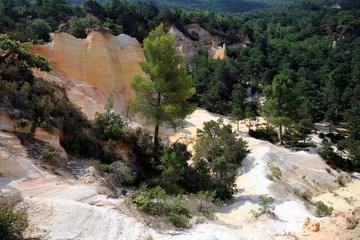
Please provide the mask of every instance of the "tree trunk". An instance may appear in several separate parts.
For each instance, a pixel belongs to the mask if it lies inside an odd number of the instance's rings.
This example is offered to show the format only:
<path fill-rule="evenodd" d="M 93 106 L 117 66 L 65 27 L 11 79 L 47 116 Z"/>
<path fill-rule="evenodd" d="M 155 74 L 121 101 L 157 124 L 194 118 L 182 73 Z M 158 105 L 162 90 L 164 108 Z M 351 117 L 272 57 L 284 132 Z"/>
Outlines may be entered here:
<path fill-rule="evenodd" d="M 239 121 L 237 121 L 237 130 L 239 133 Z"/>
<path fill-rule="evenodd" d="M 158 123 L 155 127 L 154 137 L 155 151 L 156 153 L 157 151 L 158 150 L 160 145 L 159 142 L 159 135 L 158 137 L 159 133 L 159 125 Z"/>
<path fill-rule="evenodd" d="M 306 141 L 306 133 L 304 129 L 303 134 L 303 138 L 305 144 Z"/>
<path fill-rule="evenodd" d="M 280 142 L 281 145 L 283 145 L 283 137 L 282 130 L 282 126 L 280 123 L 279 128 Z"/>
<path fill-rule="evenodd" d="M 249 117 L 249 131 L 247 132 L 250 132 L 251 128 L 251 119 Z"/>

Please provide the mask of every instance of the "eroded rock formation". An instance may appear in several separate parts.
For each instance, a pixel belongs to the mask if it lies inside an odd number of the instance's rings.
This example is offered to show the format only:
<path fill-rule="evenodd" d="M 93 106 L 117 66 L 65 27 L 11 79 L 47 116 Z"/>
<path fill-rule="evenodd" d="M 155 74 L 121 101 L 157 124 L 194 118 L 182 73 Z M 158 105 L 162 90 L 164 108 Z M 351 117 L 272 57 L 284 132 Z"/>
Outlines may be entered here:
<path fill-rule="evenodd" d="M 330 217 L 319 222 L 314 220 L 307 219 L 305 223 L 303 228 L 303 232 L 296 234 L 299 240 L 327 240 L 331 239 L 338 240 L 344 240 L 342 239 L 351 240 L 360 239 L 360 226 L 358 226 L 360 219 L 359 208 L 355 208 L 352 212 L 347 214 L 342 212 L 336 212 Z"/>
<path fill-rule="evenodd" d="M 128 84 L 133 79 L 135 75 L 145 75 L 137 62 L 145 60 L 141 48 L 137 40 L 126 35 L 122 34 L 117 37 L 105 30 L 96 31 L 92 30 L 86 39 L 78 39 L 66 33 L 59 32 L 52 34 L 52 42 L 45 45 L 35 45 L 30 47 L 31 53 L 38 53 L 44 55 L 50 62 L 53 69 L 53 74 L 37 73 L 39 75 L 66 87 L 67 88 L 70 100 L 80 107 L 88 116 L 92 118 L 96 112 L 101 112 L 106 101 L 108 95 L 112 90 L 114 97 L 115 109 L 122 110 L 135 95 Z"/>
<path fill-rule="evenodd" d="M 197 24 L 191 24 L 186 26 L 187 31 L 191 34 L 194 33 L 199 36 L 199 41 L 193 41 L 187 37 L 173 25 L 169 30 L 175 37 L 177 53 L 185 55 L 185 60 L 192 65 L 195 61 L 199 51 L 203 49 L 207 50 L 210 58 L 217 59 L 222 59 L 226 58 L 226 49 L 225 45 L 220 38 L 212 35 L 207 31 L 202 28 Z"/>

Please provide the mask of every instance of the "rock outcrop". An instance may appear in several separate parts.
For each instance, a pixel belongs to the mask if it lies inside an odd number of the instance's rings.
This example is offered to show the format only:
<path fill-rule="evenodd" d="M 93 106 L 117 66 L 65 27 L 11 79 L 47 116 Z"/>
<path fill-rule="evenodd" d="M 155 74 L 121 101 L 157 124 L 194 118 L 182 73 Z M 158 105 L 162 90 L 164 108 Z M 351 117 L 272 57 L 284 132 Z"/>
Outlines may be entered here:
<path fill-rule="evenodd" d="M 112 91 L 114 96 L 115 109 L 121 110 L 126 106 L 128 102 L 134 98 L 135 94 L 131 89 L 129 83 L 133 79 L 135 75 L 145 75 L 137 62 L 145 60 L 141 48 L 137 40 L 123 34 L 116 37 L 106 30 L 92 30 L 86 39 L 78 39 L 66 33 L 58 32 L 52 34 L 52 42 L 45 45 L 38 45 L 30 46 L 31 52 L 43 55 L 49 60 L 53 69 L 53 74 L 49 74 L 39 73 L 39 75 L 65 86 L 68 90 L 69 98 L 77 105 L 90 117 L 94 117 L 94 113 L 103 111 L 103 106 L 106 102 L 108 94 Z"/>
<path fill-rule="evenodd" d="M 193 64 L 195 61 L 199 51 L 203 49 L 207 50 L 210 58 L 217 59 L 226 59 L 226 49 L 225 45 L 220 38 L 212 35 L 207 31 L 202 28 L 197 24 L 191 24 L 184 27 L 190 34 L 194 33 L 199 36 L 199 41 L 193 41 L 187 37 L 173 25 L 169 30 L 175 37 L 177 53 L 185 55 L 185 59 L 189 64 Z"/>
<path fill-rule="evenodd" d="M 299 240 L 327 240 L 331 239 L 338 240 L 353 240 L 360 239 L 360 226 L 358 226 L 360 220 L 360 216 L 358 213 L 360 208 L 356 208 L 351 214 L 346 214 L 342 212 L 336 212 L 330 217 L 319 222 L 315 220 L 306 219 L 303 229 L 303 232 L 296 234 Z M 320 226 L 320 228 L 317 227 Z"/>
<path fill-rule="evenodd" d="M 58 129 L 54 129 L 52 133 L 47 132 L 43 129 L 39 127 L 38 126 L 33 134 L 34 138 L 35 138 L 41 141 L 46 142 L 50 145 L 61 150 L 60 154 L 65 157 L 66 157 L 66 155 L 65 150 L 61 147 L 60 142 L 59 130 Z M 10 132 L 12 132 L 31 133 L 31 122 L 30 122 L 28 127 L 21 128 L 19 127 L 15 129 L 14 130 L 15 120 L 11 119 L 9 115 L 5 109 L 0 108 L 0 130 L 4 130 Z"/>

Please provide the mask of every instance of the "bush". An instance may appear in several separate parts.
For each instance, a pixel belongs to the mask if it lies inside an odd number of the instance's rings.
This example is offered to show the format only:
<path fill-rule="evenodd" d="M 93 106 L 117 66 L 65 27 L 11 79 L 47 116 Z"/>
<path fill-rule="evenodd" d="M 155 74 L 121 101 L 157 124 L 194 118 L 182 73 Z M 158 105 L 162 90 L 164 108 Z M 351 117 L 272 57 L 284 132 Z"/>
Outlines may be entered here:
<path fill-rule="evenodd" d="M 250 136 L 255 138 L 258 139 L 271 142 L 271 143 L 275 143 L 279 142 L 278 134 L 275 130 L 271 128 L 267 129 L 262 128 L 258 128 L 255 130 L 250 130 L 249 133 Z"/>
<path fill-rule="evenodd" d="M 187 226 L 189 222 L 189 218 L 181 213 L 180 215 L 171 213 L 167 216 L 163 217 L 163 220 L 168 223 L 172 223 L 175 227 L 182 228 L 186 227 Z"/>
<path fill-rule="evenodd" d="M 301 197 L 308 201 L 310 201 L 312 198 L 312 193 L 309 191 L 307 190 L 301 193 Z"/>
<path fill-rule="evenodd" d="M 86 38 L 90 27 L 101 24 L 100 23 L 100 21 L 98 19 L 91 15 L 88 15 L 84 18 L 79 18 L 75 16 L 73 17 L 68 21 L 70 25 L 69 32 L 69 33 L 77 38 Z"/>
<path fill-rule="evenodd" d="M 29 126 L 29 120 L 24 118 L 23 118 L 16 120 L 14 125 L 14 129 L 18 128 L 16 127 L 24 128 Z"/>
<path fill-rule="evenodd" d="M 137 209 L 143 211 L 150 213 L 154 215 L 162 217 L 163 221 L 172 223 L 175 227 L 184 227 L 188 224 L 189 220 L 188 218 L 190 211 L 184 204 L 183 200 L 181 195 L 173 196 L 168 195 L 165 190 L 158 186 L 149 190 L 145 185 L 138 190 L 130 196 Z"/>
<path fill-rule="evenodd" d="M 298 142 L 296 145 L 296 147 L 304 148 L 313 147 L 311 148 L 316 148 L 316 145 L 312 143 L 306 142 L 308 143 Z"/>
<path fill-rule="evenodd" d="M 267 197 L 262 195 L 258 197 L 259 201 L 259 207 L 257 211 L 253 210 L 250 210 L 250 214 L 251 212 L 256 218 L 264 214 L 273 214 L 274 209 L 275 211 L 275 206 L 272 206 L 275 200 L 271 197 Z"/>
<path fill-rule="evenodd" d="M 203 129 L 197 129 L 197 134 L 198 140 L 194 146 L 195 154 L 193 159 L 197 162 L 201 162 L 200 164 L 202 172 L 194 170 L 200 175 L 195 176 L 203 181 L 208 188 L 204 189 L 201 185 L 199 190 L 216 190 L 217 197 L 223 199 L 231 197 L 234 192 L 236 171 L 236 168 L 241 164 L 247 153 L 247 142 L 245 141 L 234 132 L 232 132 L 232 126 L 224 124 L 223 120 L 219 119 L 217 122 L 213 121 L 205 122 Z"/>
<path fill-rule="evenodd" d="M 137 175 L 135 171 L 132 168 L 122 161 L 117 161 L 112 164 L 111 165 L 111 173 L 113 173 L 117 180 L 120 184 L 132 184 L 137 179 Z"/>
<path fill-rule="evenodd" d="M 15 239 L 21 237 L 21 232 L 25 230 L 28 226 L 28 215 L 26 209 L 22 208 L 24 209 L 15 210 L 12 204 L 3 202 L 0 202 L 0 239 Z"/>
<path fill-rule="evenodd" d="M 325 160 L 325 162 L 333 168 L 335 169 L 340 168 L 341 170 L 348 171 L 352 171 L 354 168 L 353 164 L 345 159 L 344 159 L 335 152 L 331 145 L 333 145 L 329 142 L 324 140 L 322 143 L 322 148 L 321 148 L 318 150 L 318 154 Z"/>
<path fill-rule="evenodd" d="M 315 215 L 318 217 L 323 217 L 331 215 L 333 211 L 333 208 L 328 206 L 321 201 L 319 201 L 315 203 L 316 211 Z"/>
<path fill-rule="evenodd" d="M 339 175 L 337 178 L 337 182 L 338 182 L 340 186 L 344 186 L 345 185 L 344 180 L 344 179 L 343 175 Z"/>
<path fill-rule="evenodd" d="M 46 144 L 42 149 L 42 156 L 46 161 L 52 165 L 56 165 L 59 163 L 55 159 L 59 154 L 59 150 L 52 146 L 48 144 Z"/>
<path fill-rule="evenodd" d="M 320 132 L 318 136 L 320 137 L 318 138 L 325 139 L 325 134 L 322 132 Z"/>
<path fill-rule="evenodd" d="M 189 208 L 191 211 L 193 213 L 202 215 L 210 219 L 214 219 L 214 214 L 215 212 L 221 204 L 221 201 L 214 196 L 216 196 L 216 192 L 215 191 L 211 192 L 207 191 L 200 191 L 196 194 L 190 194 L 190 204 L 188 204 Z"/>
<path fill-rule="evenodd" d="M 278 178 L 280 178 L 282 174 L 282 173 L 279 167 L 271 167 L 270 170 L 272 175 Z"/>

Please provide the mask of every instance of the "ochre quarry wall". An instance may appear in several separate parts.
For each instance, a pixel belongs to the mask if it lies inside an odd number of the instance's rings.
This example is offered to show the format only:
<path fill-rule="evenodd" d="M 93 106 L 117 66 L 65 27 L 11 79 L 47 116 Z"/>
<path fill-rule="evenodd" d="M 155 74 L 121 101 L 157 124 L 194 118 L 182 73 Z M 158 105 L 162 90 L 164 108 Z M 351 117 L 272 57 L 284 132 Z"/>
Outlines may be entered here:
<path fill-rule="evenodd" d="M 101 112 L 108 96 L 112 90 L 114 98 L 115 109 L 119 111 L 125 109 L 128 102 L 134 98 L 135 94 L 129 84 L 136 74 L 146 76 L 139 66 L 138 62 L 145 59 L 142 53 L 141 47 L 137 40 L 126 35 L 122 34 L 116 37 L 106 30 L 94 31 L 89 33 L 86 39 L 78 39 L 66 33 L 59 32 L 52 34 L 53 41 L 45 45 L 36 45 L 30 46 L 31 52 L 43 55 L 50 61 L 53 71 L 51 74 L 38 73 L 36 74 L 64 86 L 67 90 L 70 100 L 80 107 L 90 118 L 94 117 L 95 112 Z"/>
<path fill-rule="evenodd" d="M 185 61 L 192 65 L 194 64 L 200 50 L 203 49 L 208 51 L 210 58 L 217 59 L 225 59 L 227 58 L 225 45 L 220 38 L 212 35 L 207 31 L 199 26 L 198 24 L 194 23 L 195 24 L 190 24 L 185 27 L 189 33 L 193 32 L 197 33 L 199 37 L 199 41 L 193 41 L 187 37 L 180 31 L 174 26 L 171 26 L 169 30 L 174 36 L 176 42 L 175 46 L 178 54 L 185 54 Z"/>

